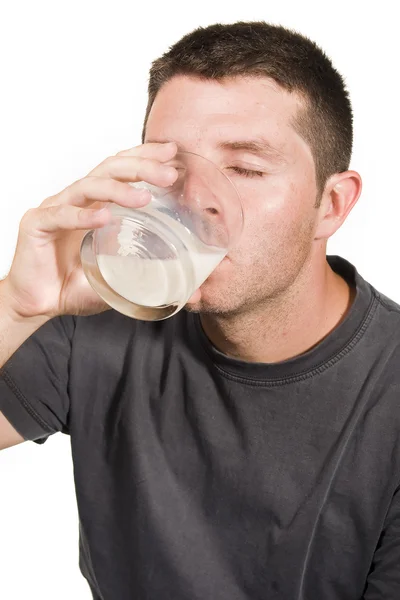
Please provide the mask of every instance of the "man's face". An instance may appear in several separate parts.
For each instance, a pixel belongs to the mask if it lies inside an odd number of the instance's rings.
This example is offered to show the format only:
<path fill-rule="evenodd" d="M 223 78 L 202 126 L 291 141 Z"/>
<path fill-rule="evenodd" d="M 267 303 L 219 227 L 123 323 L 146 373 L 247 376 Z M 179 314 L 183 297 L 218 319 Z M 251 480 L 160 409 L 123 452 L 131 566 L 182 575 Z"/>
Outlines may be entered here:
<path fill-rule="evenodd" d="M 190 304 L 189 309 L 209 313 L 237 313 L 251 309 L 282 293 L 292 285 L 314 248 L 314 233 L 319 213 L 315 207 L 317 192 L 314 161 L 309 147 L 293 127 L 293 120 L 302 106 L 299 97 L 283 90 L 272 80 L 240 77 L 221 82 L 205 80 L 183 76 L 176 76 L 163 86 L 157 95 L 148 118 L 145 141 L 175 141 L 181 149 L 200 154 L 215 163 L 235 184 L 242 199 L 245 223 L 240 241 L 201 287 L 196 302 Z"/>

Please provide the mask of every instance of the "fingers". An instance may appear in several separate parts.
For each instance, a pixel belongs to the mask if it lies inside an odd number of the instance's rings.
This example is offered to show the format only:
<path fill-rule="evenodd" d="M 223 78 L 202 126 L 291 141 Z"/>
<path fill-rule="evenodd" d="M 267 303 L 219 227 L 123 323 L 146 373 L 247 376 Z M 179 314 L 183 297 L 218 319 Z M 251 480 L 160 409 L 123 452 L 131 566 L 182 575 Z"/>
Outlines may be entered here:
<path fill-rule="evenodd" d="M 21 221 L 20 228 L 20 232 L 36 238 L 43 238 L 44 241 L 48 241 L 50 234 L 68 230 L 87 230 L 102 227 L 110 220 L 111 214 L 107 207 L 100 210 L 96 209 L 86 209 L 68 205 L 57 205 L 41 208 L 31 209 L 26 213 Z"/>
<path fill-rule="evenodd" d="M 169 161 L 176 155 L 178 149 L 176 143 L 170 142 L 168 143 L 147 143 L 118 153 L 114 156 L 110 157 L 105 160 L 88 174 L 88 176 L 105 177 L 113 178 L 121 181 L 130 182 L 145 181 L 151 184 L 159 186 L 169 186 L 177 179 L 177 172 L 171 167 L 164 166 L 162 163 Z"/>
<path fill-rule="evenodd" d="M 173 167 L 164 165 L 156 160 L 139 157 L 125 156 L 115 156 L 107 159 L 92 171 L 89 176 L 113 178 L 120 181 L 129 182 L 135 182 L 144 181 L 157 186 L 166 187 L 173 184 L 178 175 L 177 171 Z"/>
<path fill-rule="evenodd" d="M 45 207 L 63 204 L 67 204 L 84 207 L 96 203 L 111 201 L 122 206 L 133 207 L 145 206 L 150 200 L 149 192 L 132 187 L 127 183 L 143 181 L 161 187 L 168 187 L 176 181 L 178 174 L 176 169 L 162 163 L 170 160 L 177 153 L 177 147 L 175 143 L 149 143 L 119 153 L 115 156 L 109 157 L 94 169 L 84 178 L 75 182 L 60 193 L 47 199 L 42 203 L 41 207 Z"/>
<path fill-rule="evenodd" d="M 115 156 L 127 156 L 147 158 L 157 160 L 160 162 L 165 162 L 174 157 L 178 150 L 177 144 L 174 142 L 170 142 L 166 143 L 146 143 L 130 149 L 118 152 Z"/>
<path fill-rule="evenodd" d="M 113 202 L 121 206 L 135 208 L 144 206 L 151 200 L 151 193 L 147 190 L 141 190 L 133 187 L 128 184 L 112 179 L 90 176 L 76 182 L 64 190 L 53 199 L 52 205 L 63 204 L 68 204 L 80 207 L 87 207 L 94 203 Z"/>

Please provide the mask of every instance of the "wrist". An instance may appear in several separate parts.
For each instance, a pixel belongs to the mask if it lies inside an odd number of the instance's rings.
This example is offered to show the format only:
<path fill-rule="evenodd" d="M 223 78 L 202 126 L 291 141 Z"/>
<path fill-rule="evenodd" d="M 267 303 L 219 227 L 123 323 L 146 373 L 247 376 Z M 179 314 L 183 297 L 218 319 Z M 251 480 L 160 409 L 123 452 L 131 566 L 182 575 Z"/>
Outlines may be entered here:
<path fill-rule="evenodd" d="M 17 324 L 27 324 L 31 322 L 34 327 L 35 328 L 39 327 L 49 321 L 50 317 L 38 314 L 28 314 L 23 308 L 13 293 L 11 287 L 7 278 L 0 281 L 0 314 L 3 319 L 7 319 L 10 323 Z"/>

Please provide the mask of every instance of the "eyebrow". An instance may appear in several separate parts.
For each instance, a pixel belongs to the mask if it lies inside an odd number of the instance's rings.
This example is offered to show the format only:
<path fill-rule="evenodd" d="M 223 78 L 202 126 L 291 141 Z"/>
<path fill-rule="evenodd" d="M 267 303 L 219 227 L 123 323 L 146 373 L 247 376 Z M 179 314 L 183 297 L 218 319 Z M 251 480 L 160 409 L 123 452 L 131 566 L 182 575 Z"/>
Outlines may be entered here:
<path fill-rule="evenodd" d="M 246 152 L 277 162 L 285 162 L 285 158 L 281 152 L 270 144 L 267 140 L 257 138 L 257 139 L 230 141 L 226 141 L 218 143 L 218 148 L 225 150 L 239 151 Z"/>
<path fill-rule="evenodd" d="M 229 140 L 220 142 L 216 145 L 218 149 L 226 150 L 247 152 L 274 162 L 278 164 L 286 163 L 287 161 L 283 154 L 276 148 L 263 138 L 251 138 L 253 139 L 235 140 L 229 141 Z M 146 143 L 164 143 L 168 141 L 174 141 L 172 140 L 146 140 Z"/>

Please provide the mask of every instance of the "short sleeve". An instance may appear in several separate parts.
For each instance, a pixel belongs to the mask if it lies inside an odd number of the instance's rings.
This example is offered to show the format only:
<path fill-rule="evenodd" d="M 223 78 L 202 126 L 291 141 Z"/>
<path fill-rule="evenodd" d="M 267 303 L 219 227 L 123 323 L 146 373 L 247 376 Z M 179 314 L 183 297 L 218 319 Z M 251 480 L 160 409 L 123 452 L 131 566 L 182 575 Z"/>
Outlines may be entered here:
<path fill-rule="evenodd" d="M 69 369 L 72 342 L 75 326 L 75 317 L 64 316 L 49 321 L 23 343 L 0 371 L 0 410 L 24 439 L 42 442 L 50 435 L 60 431 L 68 434 L 69 395 L 68 391 Z"/>
<path fill-rule="evenodd" d="M 398 600 L 400 597 L 400 489 L 399 487 L 393 497 L 391 505 L 386 518 L 384 528 L 374 555 L 364 595 L 362 600 Z"/>

